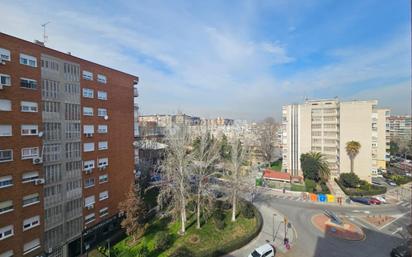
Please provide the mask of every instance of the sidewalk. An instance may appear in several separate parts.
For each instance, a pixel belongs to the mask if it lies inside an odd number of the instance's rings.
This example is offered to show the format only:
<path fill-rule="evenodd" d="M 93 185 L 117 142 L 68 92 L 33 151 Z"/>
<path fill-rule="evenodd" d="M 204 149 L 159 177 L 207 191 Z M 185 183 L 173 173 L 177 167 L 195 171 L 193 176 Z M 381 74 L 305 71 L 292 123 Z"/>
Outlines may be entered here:
<path fill-rule="evenodd" d="M 256 206 L 261 213 L 263 218 L 263 225 L 262 230 L 259 235 L 245 246 L 230 253 L 224 256 L 227 257 L 245 257 L 249 255 L 253 250 L 262 245 L 269 243 L 275 246 L 277 252 L 276 256 L 284 256 L 284 254 L 289 251 L 284 246 L 283 242 L 285 235 L 284 215 L 279 212 L 269 208 L 263 205 L 258 205 Z M 296 242 L 296 232 L 292 224 L 290 227 L 286 226 L 286 236 L 289 240 L 289 243 L 292 249 L 295 240 Z M 272 238 L 275 237 L 275 240 Z"/>

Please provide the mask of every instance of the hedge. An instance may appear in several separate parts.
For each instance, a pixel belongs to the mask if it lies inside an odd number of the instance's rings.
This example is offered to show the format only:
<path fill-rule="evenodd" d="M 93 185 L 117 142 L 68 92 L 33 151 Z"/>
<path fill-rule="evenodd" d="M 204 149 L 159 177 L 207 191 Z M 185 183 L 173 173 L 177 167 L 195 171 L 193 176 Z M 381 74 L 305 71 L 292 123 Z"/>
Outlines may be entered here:
<path fill-rule="evenodd" d="M 360 188 L 347 188 L 342 185 L 339 180 L 335 178 L 335 181 L 340 187 L 342 189 L 346 195 L 353 196 L 370 196 L 374 195 L 385 194 L 388 188 L 379 186 L 374 185 L 370 185 L 370 189 L 368 190 L 363 190 Z"/>
<path fill-rule="evenodd" d="M 263 219 L 261 214 L 253 204 L 251 204 L 253 207 L 254 216 L 256 217 L 257 221 L 257 223 L 253 233 L 246 235 L 245 237 L 234 240 L 229 243 L 225 244 L 224 246 L 220 246 L 213 248 L 200 252 L 195 253 L 195 256 L 200 257 L 217 257 L 231 252 L 242 247 L 248 243 L 257 236 L 260 232 L 263 226 Z M 181 250 L 183 249 L 178 249 Z"/>

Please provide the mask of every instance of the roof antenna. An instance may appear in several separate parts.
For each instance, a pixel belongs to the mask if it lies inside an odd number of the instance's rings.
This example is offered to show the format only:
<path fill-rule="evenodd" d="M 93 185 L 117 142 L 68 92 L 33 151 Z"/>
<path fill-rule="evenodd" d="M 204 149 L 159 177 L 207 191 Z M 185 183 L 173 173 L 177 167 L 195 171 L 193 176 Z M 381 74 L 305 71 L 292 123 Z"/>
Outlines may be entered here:
<path fill-rule="evenodd" d="M 51 21 L 47 22 L 41 25 L 43 28 L 43 43 L 45 44 L 48 38 L 48 36 L 46 34 L 46 24 L 47 26 L 50 22 Z"/>

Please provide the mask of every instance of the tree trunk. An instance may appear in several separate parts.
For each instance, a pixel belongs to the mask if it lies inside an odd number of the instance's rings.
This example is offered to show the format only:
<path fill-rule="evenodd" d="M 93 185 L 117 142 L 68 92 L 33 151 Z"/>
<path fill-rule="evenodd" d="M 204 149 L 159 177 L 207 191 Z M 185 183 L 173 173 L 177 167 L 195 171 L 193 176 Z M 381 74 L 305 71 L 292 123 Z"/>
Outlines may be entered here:
<path fill-rule="evenodd" d="M 201 183 L 201 179 L 198 186 L 199 188 L 198 187 L 197 203 L 197 229 L 200 229 L 200 206 L 201 202 L 200 204 L 201 198 L 201 188 L 202 184 Z"/>
<path fill-rule="evenodd" d="M 234 222 L 236 221 L 236 192 L 237 194 L 236 188 L 233 192 L 232 207 L 232 217 L 231 221 Z"/>
<path fill-rule="evenodd" d="M 351 173 L 355 172 L 354 171 L 354 158 L 350 158 L 350 165 Z"/>
<path fill-rule="evenodd" d="M 180 188 L 181 206 L 181 212 L 182 226 L 181 230 L 182 234 L 185 234 L 185 224 L 187 219 L 186 218 L 186 208 L 185 210 L 186 205 L 185 201 L 184 188 L 183 182 L 182 180 L 180 184 Z"/>

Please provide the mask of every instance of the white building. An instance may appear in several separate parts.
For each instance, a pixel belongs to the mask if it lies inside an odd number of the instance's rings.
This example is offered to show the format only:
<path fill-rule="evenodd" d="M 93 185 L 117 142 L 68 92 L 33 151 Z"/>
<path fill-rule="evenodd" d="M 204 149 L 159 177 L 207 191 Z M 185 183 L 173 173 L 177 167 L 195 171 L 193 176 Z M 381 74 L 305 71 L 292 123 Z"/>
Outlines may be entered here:
<path fill-rule="evenodd" d="M 294 176 L 302 175 L 300 164 L 300 155 L 311 151 L 320 152 L 324 154 L 330 167 L 332 176 L 337 176 L 341 173 L 350 171 L 350 160 L 345 149 L 346 143 L 353 140 L 357 141 L 361 144 L 360 153 L 356 156 L 354 164 L 354 172 L 362 179 L 370 181 L 372 176 L 376 173 L 378 169 L 385 169 L 388 158 L 389 142 L 387 139 L 386 119 L 389 115 L 389 110 L 385 109 L 377 109 L 377 100 L 363 101 L 352 101 L 342 102 L 337 99 L 328 99 L 324 100 L 308 100 L 301 104 L 286 105 L 282 107 L 282 153 L 283 159 L 282 170 L 289 172 Z"/>

